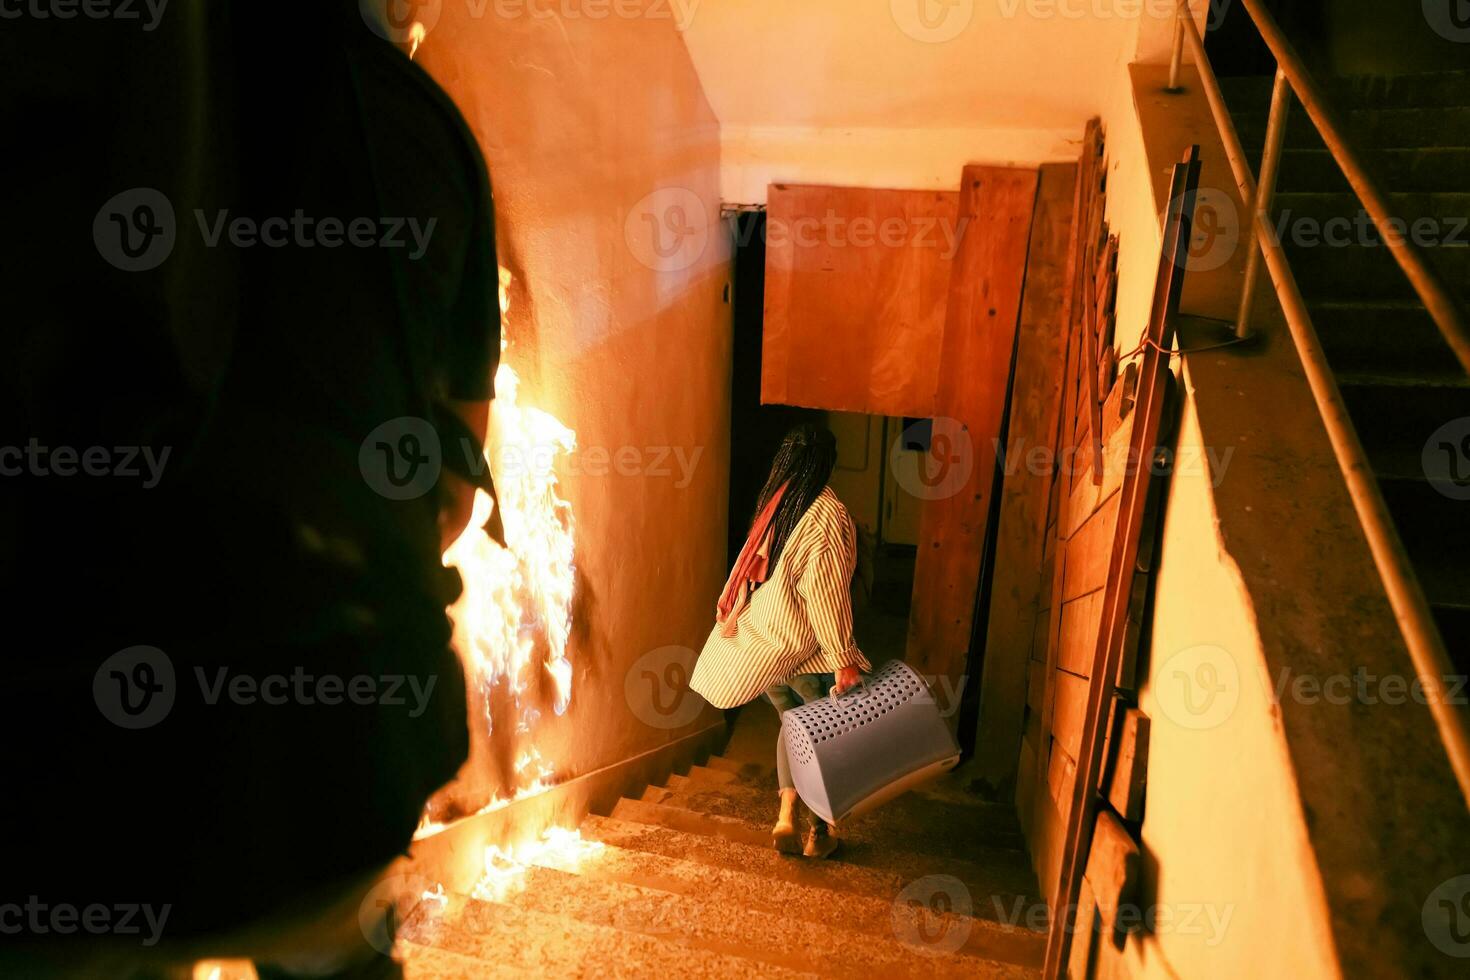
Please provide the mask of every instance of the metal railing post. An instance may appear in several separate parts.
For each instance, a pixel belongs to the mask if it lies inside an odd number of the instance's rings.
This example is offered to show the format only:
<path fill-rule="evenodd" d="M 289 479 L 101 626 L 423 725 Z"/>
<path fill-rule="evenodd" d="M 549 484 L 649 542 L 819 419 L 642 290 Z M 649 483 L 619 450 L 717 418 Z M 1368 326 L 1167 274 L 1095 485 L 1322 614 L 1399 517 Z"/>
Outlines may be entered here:
<path fill-rule="evenodd" d="M 1260 229 L 1272 229 L 1270 213 L 1279 172 L 1292 96 L 1289 81 L 1279 68 L 1275 76 L 1263 156 L 1253 200 L 1247 202 L 1249 216 L 1248 253 L 1241 302 L 1236 319 L 1236 337 L 1243 340 L 1251 336 L 1250 319 L 1263 256 L 1256 242 Z"/>
<path fill-rule="evenodd" d="M 1451 696 L 1448 681 L 1455 672 L 1432 611 L 1381 492 L 1280 241 L 1270 225 L 1257 225 L 1252 219 L 1253 233 L 1274 285 L 1289 330 L 1380 577 L 1462 796 L 1470 806 L 1470 721 Z M 1382 193 L 1343 134 L 1314 79 L 1259 0 L 1241 0 L 1278 62 L 1277 88 L 1273 93 L 1273 107 L 1283 76 L 1408 277 L 1420 299 L 1461 362 L 1470 370 L 1470 332 L 1454 298 L 1411 241 L 1388 232 L 1392 215 Z M 1259 203 L 1255 181 L 1220 86 L 1193 20 L 1180 19 L 1242 200 Z M 1284 128 L 1285 111 L 1273 114 Z"/>
<path fill-rule="evenodd" d="M 1188 0 L 1181 0 L 1175 9 L 1173 37 L 1168 86 L 1167 91 L 1172 92 L 1181 91 L 1179 86 L 1185 40 L 1185 27 L 1182 19 L 1188 15 Z"/>

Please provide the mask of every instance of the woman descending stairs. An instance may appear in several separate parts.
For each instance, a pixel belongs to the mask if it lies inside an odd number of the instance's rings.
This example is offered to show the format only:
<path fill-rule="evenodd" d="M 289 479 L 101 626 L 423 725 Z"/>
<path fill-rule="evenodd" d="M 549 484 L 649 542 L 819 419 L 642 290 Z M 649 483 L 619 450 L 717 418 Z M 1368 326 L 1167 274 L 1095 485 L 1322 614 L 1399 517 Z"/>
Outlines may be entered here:
<path fill-rule="evenodd" d="M 954 775 L 841 827 L 842 847 L 827 861 L 778 854 L 771 846 L 770 823 L 777 797 L 774 773 L 761 765 L 717 757 L 633 798 L 623 798 L 607 816 L 589 816 L 580 828 L 584 844 L 577 857 L 536 858 L 512 886 L 478 898 L 456 895 L 420 903 L 402 924 L 398 944 L 409 978 L 525 976 L 704 977 L 770 976 L 1015 978 L 1038 976 L 1045 940 L 1045 910 L 1011 809 L 969 796 Z"/>

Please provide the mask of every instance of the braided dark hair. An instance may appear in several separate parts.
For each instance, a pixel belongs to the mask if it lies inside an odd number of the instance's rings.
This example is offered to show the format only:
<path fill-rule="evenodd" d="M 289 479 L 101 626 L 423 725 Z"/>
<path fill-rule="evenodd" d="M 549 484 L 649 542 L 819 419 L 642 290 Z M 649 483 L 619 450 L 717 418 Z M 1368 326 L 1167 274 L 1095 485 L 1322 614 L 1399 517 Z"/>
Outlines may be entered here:
<path fill-rule="evenodd" d="M 759 515 L 782 485 L 789 485 L 772 521 L 771 568 L 776 565 L 791 532 L 826 486 L 836 462 L 837 446 L 835 437 L 829 430 L 810 424 L 803 424 L 791 430 L 784 439 L 777 453 L 769 476 L 759 495 L 755 513 Z"/>

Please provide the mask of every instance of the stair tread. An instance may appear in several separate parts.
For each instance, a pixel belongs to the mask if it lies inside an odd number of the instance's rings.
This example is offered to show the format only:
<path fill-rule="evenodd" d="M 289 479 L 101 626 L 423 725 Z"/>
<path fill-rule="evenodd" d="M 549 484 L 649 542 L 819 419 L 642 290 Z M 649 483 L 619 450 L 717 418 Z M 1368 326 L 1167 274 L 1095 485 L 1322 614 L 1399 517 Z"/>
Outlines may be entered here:
<path fill-rule="evenodd" d="M 947 874 L 959 879 L 975 894 L 988 897 L 981 905 L 993 905 L 991 898 L 997 899 L 1002 910 L 1016 900 L 1031 901 L 1036 891 L 1035 877 L 1023 863 L 1021 867 L 904 851 L 865 840 L 845 840 L 836 859 L 821 863 L 823 867 L 837 869 L 862 869 L 910 881 L 937 874 Z M 769 824 L 689 810 L 674 806 L 624 798 L 614 809 L 612 815 L 616 819 L 659 826 L 739 844 L 777 856 L 770 846 Z M 979 914 L 997 915 L 997 908 L 983 908 Z"/>
<path fill-rule="evenodd" d="M 986 860 L 1004 860 L 1009 856 L 1026 865 L 1020 828 L 1013 811 L 1001 804 L 991 804 L 989 809 L 968 807 L 906 794 L 867 814 L 842 822 L 843 838 L 855 844 L 878 846 L 894 841 L 919 840 L 924 842 L 924 852 L 940 856 L 980 856 L 982 851 Z M 774 792 L 747 787 L 692 783 L 676 787 L 648 787 L 643 796 L 643 800 L 738 819 L 763 828 L 775 815 L 776 799 Z"/>
<path fill-rule="evenodd" d="M 637 813 L 625 812 L 625 817 L 595 818 L 584 824 L 584 836 L 630 849 L 675 857 L 721 868 L 745 870 L 775 879 L 836 892 L 859 895 L 891 901 L 910 883 L 933 872 L 931 868 L 906 875 L 894 870 L 865 867 L 839 860 L 816 862 L 786 857 L 771 849 L 768 839 L 759 845 L 637 819 Z M 1036 915 L 1044 915 L 1045 903 L 1038 898 L 997 896 L 982 888 L 971 888 L 975 916 L 999 922 L 1029 922 Z"/>
<path fill-rule="evenodd" d="M 823 866 L 774 854 L 767 848 L 739 867 L 726 867 L 674 855 L 621 846 L 617 840 L 657 835 L 658 829 L 595 816 L 585 829 L 589 839 L 596 838 L 604 845 L 594 861 L 581 861 L 573 871 L 585 877 L 604 878 L 680 895 L 693 895 L 729 908 L 751 906 L 818 925 L 841 923 L 854 930 L 888 934 L 893 929 L 894 899 L 903 885 L 898 879 L 890 880 L 884 894 L 836 890 L 802 880 L 802 870 Z M 1015 926 L 980 916 L 962 948 L 977 956 L 1024 965 L 1038 964 L 1046 933 L 1026 928 L 1027 920 L 1019 915 Z M 763 868 L 768 865 L 787 876 L 776 876 Z M 1044 922 L 1044 904 L 1035 914 Z"/>
<path fill-rule="evenodd" d="M 1401 193 L 1441 193 L 1462 191 L 1465 183 L 1464 174 L 1470 171 L 1470 147 L 1430 147 L 1366 150 L 1363 155 L 1367 168 L 1385 191 Z M 1278 193 L 1318 190 L 1351 193 L 1351 186 L 1336 160 L 1325 147 L 1293 147 L 1285 149 L 1277 182 Z"/>
<path fill-rule="evenodd" d="M 690 948 L 737 955 L 764 964 L 779 965 L 805 972 L 849 976 L 876 969 L 888 975 L 923 977 L 1020 977 L 1034 975 L 1039 962 L 1027 965 L 1003 963 L 964 953 L 936 956 L 937 948 L 924 945 L 916 928 L 907 934 L 911 944 L 905 944 L 892 918 L 880 932 L 855 931 L 836 919 L 826 925 L 789 917 L 750 904 L 735 910 L 717 901 L 690 895 L 678 895 L 624 882 L 582 876 L 555 868 L 535 867 L 523 874 L 523 888 L 502 900 L 505 904 L 538 912 L 567 916 L 592 924 L 650 936 Z M 966 917 L 937 922 L 942 937 L 951 929 L 963 930 L 966 939 L 976 920 Z"/>
<path fill-rule="evenodd" d="M 472 977 L 565 976 L 589 975 L 637 978 L 662 975 L 716 979 L 737 976 L 807 977 L 816 975 L 750 960 L 739 956 L 677 946 L 648 936 L 584 922 L 567 916 L 544 913 L 452 894 L 443 902 L 421 901 L 400 926 L 400 936 L 410 954 L 419 947 L 428 947 L 474 961 Z"/>
<path fill-rule="evenodd" d="M 1420 107 L 1470 105 L 1470 71 L 1452 71 L 1413 72 L 1391 76 L 1365 75 L 1329 77 L 1320 80 L 1330 102 L 1337 108 L 1384 106 L 1397 102 Z M 1232 109 L 1245 109 L 1268 105 L 1273 81 L 1270 75 L 1223 77 L 1221 83 Z"/>

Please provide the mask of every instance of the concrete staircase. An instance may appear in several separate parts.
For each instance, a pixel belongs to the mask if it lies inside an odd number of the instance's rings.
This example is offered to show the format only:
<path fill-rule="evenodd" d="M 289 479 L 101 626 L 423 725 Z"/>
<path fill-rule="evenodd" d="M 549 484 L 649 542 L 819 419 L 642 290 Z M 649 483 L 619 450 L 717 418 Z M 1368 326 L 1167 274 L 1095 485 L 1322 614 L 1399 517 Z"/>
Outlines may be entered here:
<path fill-rule="evenodd" d="M 409 978 L 560 976 L 670 977 L 823 976 L 1014 978 L 1038 976 L 1045 942 L 1045 912 L 1012 810 L 970 797 L 956 779 L 913 793 L 843 827 L 843 848 L 828 862 L 777 854 L 769 843 L 777 796 L 773 773 L 757 765 L 717 757 L 633 798 L 623 798 L 607 816 L 589 816 L 580 828 L 583 839 L 602 845 L 582 859 L 549 858 L 532 863 L 512 889 L 488 899 L 457 895 L 421 902 L 403 922 L 398 947 Z"/>
<path fill-rule="evenodd" d="M 1470 672 L 1470 563 L 1463 554 L 1470 537 L 1470 488 L 1447 493 L 1427 477 L 1425 453 L 1442 453 L 1443 426 L 1451 424 L 1452 448 L 1470 436 L 1470 383 L 1376 232 L 1361 214 L 1360 204 L 1299 105 L 1293 106 L 1277 199 L 1277 219 L 1291 262 L 1351 414 L 1458 669 Z M 1447 72 L 1390 78 L 1343 78 L 1328 82 L 1329 94 L 1411 235 L 1419 221 L 1429 258 L 1464 303 L 1470 303 L 1470 72 Z M 1251 161 L 1260 160 L 1270 96 L 1269 78 L 1226 79 L 1226 95 Z M 1348 230 L 1338 221 L 1336 244 L 1309 233 L 1333 219 L 1349 219 Z M 1470 442 L 1457 451 L 1470 455 Z"/>

